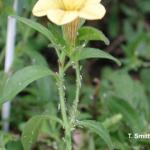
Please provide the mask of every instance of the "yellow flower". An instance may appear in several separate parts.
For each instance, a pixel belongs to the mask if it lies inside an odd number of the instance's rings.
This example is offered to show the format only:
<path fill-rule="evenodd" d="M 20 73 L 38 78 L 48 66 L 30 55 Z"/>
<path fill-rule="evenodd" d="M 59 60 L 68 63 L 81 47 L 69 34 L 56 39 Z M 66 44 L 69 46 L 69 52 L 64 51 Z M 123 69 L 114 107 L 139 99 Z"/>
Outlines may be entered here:
<path fill-rule="evenodd" d="M 101 4 L 100 3 L 101 0 L 38 0 L 33 9 L 33 13 L 34 15 L 39 17 L 43 16 L 47 16 L 49 20 L 58 25 L 62 25 L 67 24 L 73 21 L 78 18 L 83 18 L 89 20 L 95 20 L 103 18 L 103 15 L 104 17 L 106 11 L 103 5 Z"/>

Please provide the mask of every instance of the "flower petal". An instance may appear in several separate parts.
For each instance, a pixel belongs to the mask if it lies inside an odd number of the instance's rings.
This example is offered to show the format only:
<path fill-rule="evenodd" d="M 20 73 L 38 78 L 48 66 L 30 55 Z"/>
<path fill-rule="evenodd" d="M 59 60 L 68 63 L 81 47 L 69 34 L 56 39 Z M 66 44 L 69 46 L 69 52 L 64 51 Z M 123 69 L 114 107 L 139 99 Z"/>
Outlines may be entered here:
<path fill-rule="evenodd" d="M 81 8 L 82 8 L 82 7 L 84 4 L 85 2 L 86 4 L 86 0 L 62 0 L 64 4 L 66 10 L 77 10 Z"/>
<path fill-rule="evenodd" d="M 78 13 L 75 11 L 64 11 L 60 9 L 52 9 L 54 10 L 49 10 L 47 14 L 47 15 L 49 19 L 49 20 L 58 25 L 63 25 L 73 21 L 74 20 L 78 17 Z"/>
<path fill-rule="evenodd" d="M 66 10 L 70 10 L 72 7 L 73 2 L 74 4 L 74 0 L 62 0 Z"/>
<path fill-rule="evenodd" d="M 96 3 L 97 4 L 101 2 L 101 0 L 87 0 L 87 3 L 93 4 L 91 3 L 95 4 Z"/>
<path fill-rule="evenodd" d="M 54 9 L 59 8 L 59 2 L 58 4 L 57 0 L 38 0 L 38 1 L 35 5 L 32 11 L 33 15 L 40 17 L 41 16 L 45 16 L 47 13 L 49 9 Z"/>
<path fill-rule="evenodd" d="M 106 12 L 105 7 L 101 4 L 90 4 L 89 6 L 89 2 L 86 6 L 85 4 L 85 7 L 82 9 L 81 10 L 79 13 L 79 17 L 90 20 L 102 19 L 104 16 Z"/>

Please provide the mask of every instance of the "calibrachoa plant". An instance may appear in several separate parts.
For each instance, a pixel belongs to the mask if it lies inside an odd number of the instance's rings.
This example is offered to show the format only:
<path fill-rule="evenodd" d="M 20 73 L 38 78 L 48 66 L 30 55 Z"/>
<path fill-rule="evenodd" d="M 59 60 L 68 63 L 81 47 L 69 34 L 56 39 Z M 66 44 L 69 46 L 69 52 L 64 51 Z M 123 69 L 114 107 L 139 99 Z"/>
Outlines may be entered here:
<path fill-rule="evenodd" d="M 43 122 L 51 120 L 61 124 L 64 134 L 64 138 L 62 134 L 62 137 L 64 140 L 64 148 L 59 146 L 60 144 L 58 140 L 56 148 L 59 149 L 72 150 L 72 134 L 76 128 L 85 127 L 99 135 L 106 143 L 111 150 L 113 149 L 113 145 L 111 141 L 110 137 L 106 129 L 100 124 L 94 121 L 90 120 L 78 120 L 78 104 L 80 100 L 80 91 L 82 83 L 81 72 L 82 67 L 79 61 L 91 58 L 103 58 L 112 60 L 119 64 L 118 60 L 104 51 L 97 49 L 88 47 L 88 41 L 93 40 L 100 40 L 106 43 L 104 44 L 109 44 L 109 41 L 104 34 L 100 31 L 92 27 L 83 26 L 86 19 L 89 20 L 93 20 L 102 19 L 104 16 L 106 11 L 104 7 L 100 2 L 100 0 L 38 0 L 33 9 L 33 15 L 40 17 L 47 16 L 49 20 L 48 27 L 46 27 L 29 19 L 24 18 L 16 16 L 13 16 L 21 22 L 31 27 L 39 32 L 45 36 L 51 42 L 51 46 L 55 48 L 58 58 L 58 72 L 54 72 L 45 66 L 29 66 L 22 69 L 18 71 L 11 77 L 6 81 L 1 99 L 1 103 L 13 98 L 24 88 L 29 84 L 34 81 L 38 79 L 49 75 L 53 76 L 57 84 L 60 102 L 61 114 L 62 118 L 58 118 L 47 114 L 38 115 L 30 119 L 25 126 L 22 135 L 22 142 L 25 150 L 30 150 L 32 147 L 32 145 L 36 140 L 40 129 L 39 129 Z M 69 67 L 71 67 L 75 70 L 76 76 L 76 86 L 75 97 L 73 101 L 72 106 L 68 108 L 67 105 L 68 99 L 66 99 L 66 89 L 65 82 L 66 72 Z"/>

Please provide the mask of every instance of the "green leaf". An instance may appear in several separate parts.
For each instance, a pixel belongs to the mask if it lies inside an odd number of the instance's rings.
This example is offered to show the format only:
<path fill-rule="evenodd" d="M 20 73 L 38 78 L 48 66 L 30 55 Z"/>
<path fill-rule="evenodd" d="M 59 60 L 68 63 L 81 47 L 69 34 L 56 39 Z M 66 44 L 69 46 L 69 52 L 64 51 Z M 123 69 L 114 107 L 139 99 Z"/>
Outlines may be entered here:
<path fill-rule="evenodd" d="M 122 115 L 120 114 L 116 114 L 115 116 L 114 114 L 111 118 L 107 118 L 102 124 L 106 129 L 107 127 L 107 129 L 117 125 L 118 124 L 119 124 L 122 119 Z"/>
<path fill-rule="evenodd" d="M 110 100 L 106 100 L 108 106 L 111 110 L 112 111 L 116 113 L 121 113 L 123 117 L 123 119 L 126 123 L 127 125 L 131 126 L 134 132 L 139 132 L 143 130 L 144 128 L 143 122 L 142 121 L 140 117 L 134 108 L 133 108 L 125 101 L 121 99 L 115 98 L 107 98 Z"/>
<path fill-rule="evenodd" d="M 26 50 L 24 53 L 28 55 L 30 59 L 32 64 L 35 65 L 47 66 L 48 68 L 48 64 L 45 59 L 40 53 L 41 52 L 39 52 L 35 50 L 29 49 L 27 51 L 27 48 L 25 48 Z"/>
<path fill-rule="evenodd" d="M 39 98 L 40 99 L 47 101 L 49 101 L 53 96 L 56 91 L 57 88 L 54 81 L 53 82 L 53 78 L 50 76 L 46 76 L 48 77 L 45 77 L 36 81 L 37 83 L 37 87 L 36 91 L 37 95 Z M 25 53 L 29 56 L 31 60 L 33 65 L 38 65 L 47 66 L 48 68 L 48 64 L 43 56 L 37 51 L 29 49 L 30 50 L 25 51 Z"/>
<path fill-rule="evenodd" d="M 57 43 L 58 43 L 64 46 L 66 45 L 65 41 L 63 37 L 63 34 L 61 28 L 53 24 L 48 24 L 48 27 L 55 38 Z"/>
<path fill-rule="evenodd" d="M 110 150 L 113 150 L 113 145 L 108 132 L 107 131 L 100 123 L 90 120 L 86 120 L 82 121 L 77 121 L 77 126 L 81 127 L 82 126 L 89 129 L 93 132 L 99 135 L 107 144 Z"/>
<path fill-rule="evenodd" d="M 2 90 L 3 92 L 4 85 L 7 79 L 7 76 L 4 72 L 0 71 L 0 87 L 1 91 L 0 89 L 0 95 L 2 95 Z"/>
<path fill-rule="evenodd" d="M 110 43 L 107 37 L 99 30 L 95 28 L 91 27 L 86 26 L 88 27 L 83 27 L 79 29 L 78 34 L 79 32 L 78 40 L 82 41 L 83 40 L 88 40 L 86 41 L 94 40 L 98 40 L 102 41 L 107 45 L 111 44 Z"/>
<path fill-rule="evenodd" d="M 101 85 L 101 93 L 103 88 L 105 94 L 109 94 L 111 92 L 116 97 L 120 99 L 122 99 L 126 101 L 135 109 L 137 109 L 137 111 L 141 116 L 144 115 L 144 116 L 149 118 L 148 115 L 149 109 L 148 98 L 145 92 L 144 88 L 143 83 L 137 80 L 133 80 L 126 70 L 122 69 L 124 70 L 113 71 L 115 70 L 106 71 L 103 76 L 104 79 L 102 80 Z"/>
<path fill-rule="evenodd" d="M 11 100 L 13 98 L 28 85 L 32 82 L 46 76 L 50 75 L 54 75 L 54 74 L 49 68 L 42 66 L 34 66 L 36 65 L 32 66 L 26 67 L 18 71 L 7 80 L 4 86 L 3 93 L 2 91 L 2 96 L 0 96 L 0 104 L 1 104 L 7 101 L 7 100 Z"/>
<path fill-rule="evenodd" d="M 62 121 L 59 119 L 55 117 L 51 117 L 47 115 L 37 115 L 39 116 L 32 117 L 26 124 L 23 130 L 22 136 L 21 139 L 23 146 L 24 149 L 27 150 L 31 150 L 32 146 L 36 141 L 43 123 L 47 120 L 47 121 L 52 120 L 57 122 L 61 124 L 62 124 Z"/>
<path fill-rule="evenodd" d="M 0 131 L 0 150 L 6 150 L 5 147 L 6 149 L 5 145 L 6 146 L 8 142 L 13 140 L 14 136 L 13 138 L 12 135 L 9 133 L 4 132 Z"/>
<path fill-rule="evenodd" d="M 18 141 L 14 140 L 15 141 L 9 141 L 6 146 L 6 149 L 9 150 L 23 150 L 23 148 L 21 142 L 22 141 Z"/>
<path fill-rule="evenodd" d="M 47 28 L 40 24 L 29 19 L 22 17 L 16 16 L 12 16 L 21 22 L 32 28 L 37 31 L 41 33 L 42 34 L 54 44 L 55 43 L 55 39 L 53 35 L 50 31 L 50 30 L 47 29 Z"/>
<path fill-rule="evenodd" d="M 81 49 L 80 49 L 76 51 L 74 56 L 76 61 L 82 60 L 86 59 L 95 58 L 107 59 L 112 60 L 118 64 L 119 65 L 121 65 L 120 61 L 114 57 L 110 55 L 110 54 L 98 49 L 94 48 L 83 48 Z"/>
<path fill-rule="evenodd" d="M 145 68 L 141 70 L 140 77 L 143 83 L 146 88 L 146 89 L 150 94 L 150 68 Z"/>

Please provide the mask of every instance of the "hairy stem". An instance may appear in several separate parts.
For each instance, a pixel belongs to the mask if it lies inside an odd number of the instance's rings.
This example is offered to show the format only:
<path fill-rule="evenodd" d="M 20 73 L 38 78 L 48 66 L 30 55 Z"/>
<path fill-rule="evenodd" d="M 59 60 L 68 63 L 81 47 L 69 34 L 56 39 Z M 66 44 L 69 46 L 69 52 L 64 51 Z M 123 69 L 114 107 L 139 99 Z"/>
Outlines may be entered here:
<path fill-rule="evenodd" d="M 71 116 L 72 114 L 71 118 L 72 118 L 71 120 L 72 124 L 75 120 L 77 116 L 77 109 L 79 101 L 80 90 L 81 86 L 81 80 L 80 69 L 79 64 L 77 61 L 75 64 L 76 78 L 76 92 L 75 99 L 73 103 L 73 106 Z"/>
<path fill-rule="evenodd" d="M 64 79 L 64 74 L 65 70 L 64 69 L 64 65 L 65 57 L 63 56 L 62 57 L 60 60 L 59 69 L 58 78 L 59 76 L 58 84 L 59 96 L 60 100 L 61 112 L 64 125 L 65 133 L 65 137 L 64 141 L 65 139 L 66 149 L 64 150 L 70 150 L 72 149 L 71 136 L 71 130 L 70 125 L 68 121 L 66 109 L 65 98 L 65 90 L 64 86 L 65 88 Z M 65 55 L 63 54 L 61 55 Z"/>

